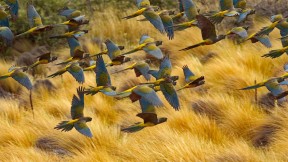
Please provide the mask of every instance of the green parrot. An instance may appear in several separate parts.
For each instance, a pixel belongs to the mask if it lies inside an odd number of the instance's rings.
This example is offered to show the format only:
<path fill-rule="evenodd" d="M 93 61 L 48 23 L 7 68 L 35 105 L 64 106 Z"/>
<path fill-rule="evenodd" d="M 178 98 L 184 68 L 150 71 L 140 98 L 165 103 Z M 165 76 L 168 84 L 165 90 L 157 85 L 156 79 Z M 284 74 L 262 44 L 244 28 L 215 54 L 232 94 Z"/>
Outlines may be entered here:
<path fill-rule="evenodd" d="M 233 4 L 235 8 L 240 9 L 238 12 L 239 12 L 239 14 L 238 18 L 236 22 L 238 24 L 245 21 L 248 17 L 250 15 L 255 14 L 255 10 L 253 9 L 251 9 L 246 7 L 247 3 L 246 0 L 233 0 Z"/>
<path fill-rule="evenodd" d="M 131 15 L 125 17 L 122 19 L 129 19 L 142 15 L 158 30 L 163 34 L 165 33 L 165 28 L 162 21 L 160 16 L 155 12 L 152 6 L 147 6 L 145 7 L 140 9 Z"/>
<path fill-rule="evenodd" d="M 76 53 L 82 53 L 84 52 L 78 40 L 74 37 L 68 37 L 67 39 L 66 37 L 70 50 L 70 55 L 72 58 L 75 54 Z"/>
<path fill-rule="evenodd" d="M 213 12 L 211 16 L 209 16 L 209 20 L 214 24 L 218 24 L 222 22 L 222 20 L 226 17 L 232 17 L 239 16 L 239 14 L 238 10 L 235 9 L 233 5 L 233 0 L 219 0 L 220 4 L 220 11 L 215 13 L 214 14 Z"/>
<path fill-rule="evenodd" d="M 138 77 L 142 75 L 143 75 L 146 80 L 149 81 L 151 77 L 149 73 L 150 68 L 148 63 L 150 63 L 150 60 L 145 60 L 145 63 L 144 61 L 140 62 L 137 62 L 127 67 L 122 70 L 115 72 L 116 73 L 117 73 L 131 69 L 133 69 L 136 75 L 136 77 Z"/>
<path fill-rule="evenodd" d="M 218 35 L 217 37 L 215 25 L 210 22 L 204 15 L 197 15 L 196 18 L 198 22 L 198 25 L 201 30 L 202 37 L 203 41 L 194 45 L 190 46 L 180 50 L 180 51 L 184 51 L 195 48 L 201 46 L 207 45 L 211 45 L 216 43 L 224 39 L 225 39 L 226 35 Z"/>
<path fill-rule="evenodd" d="M 40 16 L 33 5 L 31 1 L 27 3 L 27 16 L 29 21 L 30 29 L 27 31 L 18 35 L 15 36 L 18 37 L 28 34 L 36 34 L 51 30 L 52 30 L 54 26 L 50 25 L 44 25 L 42 24 L 42 20 Z"/>
<path fill-rule="evenodd" d="M 197 26 L 196 15 L 198 15 L 198 11 L 195 4 L 192 0 L 179 0 L 179 5 L 180 11 L 181 13 L 183 9 L 183 12 L 186 16 L 188 18 L 188 22 L 184 22 L 176 25 L 174 25 L 174 30 L 180 31 L 178 30 L 184 30 L 191 27 Z M 178 15 L 179 16 L 182 14 Z"/>
<path fill-rule="evenodd" d="M 138 51 L 143 50 L 148 54 L 154 57 L 154 58 L 161 59 L 163 58 L 163 54 L 161 50 L 161 49 L 157 46 L 162 45 L 162 41 L 156 41 L 152 38 L 146 34 L 143 34 L 140 39 L 139 44 L 139 45 L 132 50 L 122 54 L 123 55 L 131 54 Z"/>
<path fill-rule="evenodd" d="M 9 68 L 8 73 L 0 76 L 0 80 L 3 79 L 5 79 L 11 77 L 15 80 L 20 84 L 29 90 L 32 90 L 32 86 L 33 87 L 31 82 L 28 76 L 23 71 L 28 67 L 19 67 L 13 66 Z"/>
<path fill-rule="evenodd" d="M 237 20 L 236 23 L 238 24 L 244 22 L 246 19 L 247 21 L 248 16 L 251 15 L 255 14 L 257 12 L 253 9 L 252 9 L 246 8 L 248 9 L 243 9 L 239 11 L 239 15 Z"/>
<path fill-rule="evenodd" d="M 92 118 L 90 117 L 84 117 L 83 111 L 84 109 L 84 89 L 83 87 L 79 87 L 78 89 L 77 87 L 77 93 L 79 97 L 78 97 L 75 95 L 73 95 L 71 110 L 71 114 L 72 120 L 68 121 L 64 121 L 60 122 L 56 127 L 53 128 L 55 129 L 67 132 L 68 131 L 72 130 L 74 128 L 80 133 L 83 135 L 91 138 L 93 136 L 89 128 L 86 123 L 92 121 Z"/>
<path fill-rule="evenodd" d="M 272 47 L 271 40 L 270 42 L 269 35 L 273 30 L 279 22 L 280 21 L 277 21 L 273 23 L 268 26 L 263 27 L 260 31 L 257 32 L 252 34 L 249 36 L 244 40 L 242 41 L 244 42 L 248 40 L 251 40 L 252 43 L 256 43 L 258 42 L 262 43 L 265 47 L 270 48 Z"/>
<path fill-rule="evenodd" d="M 106 46 L 106 49 L 102 50 L 102 52 L 95 54 L 91 55 L 91 57 L 96 57 L 98 55 L 104 55 L 108 54 L 108 50 L 106 44 L 104 43 L 103 42 L 104 46 L 101 46 L 101 48 L 105 46 Z M 119 46 L 118 47 L 121 51 L 125 49 L 125 48 L 126 47 L 117 45 L 115 46 Z"/>
<path fill-rule="evenodd" d="M 34 111 L 32 97 L 32 90 L 33 86 L 27 74 L 22 71 L 28 70 L 27 69 L 27 67 L 19 67 L 13 66 L 8 69 L 8 73 L 0 76 L 0 80 L 5 79 L 11 77 L 16 81 L 23 86 L 28 90 L 30 91 L 30 97 L 29 95 L 30 101 L 30 103 L 33 114 L 33 118 L 34 116 Z"/>
<path fill-rule="evenodd" d="M 185 65 L 182 67 L 185 78 L 185 80 L 187 84 L 182 87 L 183 88 L 178 89 L 178 91 L 186 88 L 192 88 L 197 87 L 204 84 L 205 83 L 204 76 L 199 77 L 195 76 L 195 74 L 189 69 L 187 65 Z"/>
<path fill-rule="evenodd" d="M 272 23 L 277 22 L 278 22 L 276 26 L 276 28 L 278 28 L 280 32 L 280 34 L 283 38 L 283 36 L 287 36 L 288 34 L 288 20 L 287 16 L 286 18 L 282 18 L 284 17 L 280 14 L 276 15 L 271 16 L 271 21 Z"/>
<path fill-rule="evenodd" d="M 94 70 L 94 71 L 96 75 L 96 81 L 97 87 L 91 87 L 91 85 L 89 89 L 85 89 L 84 93 L 87 95 L 94 95 L 99 92 L 101 92 L 106 95 L 111 96 L 115 96 L 116 94 L 115 89 L 116 91 L 116 87 L 112 86 L 112 85 L 111 81 L 110 76 L 107 70 L 103 59 L 101 55 L 98 55 L 97 58 L 96 63 L 96 67 Z"/>
<path fill-rule="evenodd" d="M 62 16 L 66 17 L 67 20 L 70 20 L 77 17 L 81 15 L 81 11 L 73 9 L 67 8 L 69 7 L 65 7 L 61 9 L 58 11 L 58 13 L 61 17 Z"/>
<path fill-rule="evenodd" d="M 88 33 L 88 30 L 74 30 L 76 31 L 67 32 L 63 34 L 54 36 L 50 36 L 51 39 L 56 38 L 69 38 L 73 37 L 77 39 L 78 38 Z"/>
<path fill-rule="evenodd" d="M 179 77 L 178 76 L 172 77 L 171 78 L 172 66 L 169 56 L 165 56 L 162 61 L 161 61 L 159 70 L 157 73 L 157 80 L 148 84 L 154 84 L 154 86 L 160 86 L 160 89 L 165 98 L 174 109 L 178 111 L 180 108 L 179 99 L 176 91 L 174 87 L 176 84 L 175 80 L 178 80 Z M 143 83 L 146 84 L 148 83 Z"/>
<path fill-rule="evenodd" d="M 155 111 L 155 106 L 154 106 L 148 101 L 144 99 L 140 99 L 139 101 L 141 108 L 142 112 L 136 115 L 139 117 L 143 119 L 143 123 L 137 123 L 133 125 L 126 128 L 121 129 L 121 131 L 129 133 L 131 133 L 139 131 L 146 127 L 149 127 L 157 125 L 163 123 L 167 121 L 167 118 L 164 117 L 160 118 L 159 119 Z"/>
<path fill-rule="evenodd" d="M 125 56 L 121 54 L 121 50 L 120 49 L 115 43 L 108 39 L 105 42 L 108 52 L 108 55 L 111 60 L 111 62 L 107 63 L 106 67 L 107 66 L 121 65 L 127 62 L 131 61 L 131 58 Z"/>
<path fill-rule="evenodd" d="M 235 27 L 233 28 L 225 34 L 228 36 L 229 36 L 234 39 L 237 43 L 241 43 L 244 40 L 248 38 L 248 32 L 247 34 L 248 27 Z"/>
<path fill-rule="evenodd" d="M 170 17 L 169 11 L 165 10 L 164 10 L 160 12 L 159 15 L 161 19 L 165 29 L 165 30 L 167 34 L 167 38 L 168 36 L 169 40 L 172 40 L 174 37 L 173 21 L 173 20 L 171 16 Z"/>
<path fill-rule="evenodd" d="M 84 59 L 89 58 L 90 55 L 86 53 L 82 50 L 77 50 L 74 52 L 74 56 L 67 59 L 63 62 L 56 64 L 57 65 L 63 65 L 68 64 L 68 63 L 76 60 L 79 61 Z"/>
<path fill-rule="evenodd" d="M 41 55 L 37 57 L 38 59 L 38 61 L 37 61 L 31 65 L 27 67 L 29 68 L 27 69 L 34 68 L 39 65 L 42 64 L 47 64 L 52 62 L 58 59 L 56 58 L 58 57 L 52 56 L 54 57 L 51 57 L 51 53 L 49 52 L 46 53 Z"/>
<path fill-rule="evenodd" d="M 58 71 L 57 72 L 52 74 L 48 76 L 48 78 L 50 77 L 54 78 L 55 77 L 63 74 L 68 71 L 76 80 L 78 83 L 83 84 L 85 81 L 84 72 L 83 74 L 83 69 L 79 66 L 79 62 L 78 61 L 74 61 L 72 62 L 71 62 L 63 68 Z"/>
<path fill-rule="evenodd" d="M 264 81 L 256 84 L 252 86 L 246 87 L 239 90 L 247 90 L 256 89 L 264 86 L 271 92 L 274 97 L 278 96 L 279 95 L 284 92 L 282 88 L 281 89 L 281 85 L 287 85 L 287 83 L 288 82 L 284 81 L 285 76 L 287 79 L 287 76 L 285 75 L 281 77 L 274 77 Z M 283 98 L 279 101 L 283 101 L 285 99 Z"/>
<path fill-rule="evenodd" d="M 66 21 L 62 23 L 58 24 L 58 26 L 61 25 L 67 25 L 69 29 L 70 32 L 77 30 L 81 30 L 79 29 L 81 25 L 89 24 L 89 20 L 87 20 L 85 19 L 85 15 L 81 15 L 79 16 L 74 18 Z"/>
<path fill-rule="evenodd" d="M 261 57 L 265 57 L 276 58 L 281 56 L 285 53 L 288 54 L 288 45 L 285 47 L 280 49 L 268 51 L 270 52 L 267 54 L 265 54 Z"/>
<path fill-rule="evenodd" d="M 129 97 L 132 102 L 139 101 L 137 100 L 144 99 L 148 101 L 146 102 L 148 102 L 154 106 L 159 107 L 163 106 L 163 104 L 162 102 L 157 95 L 154 89 L 154 85 L 152 84 L 149 84 L 145 85 L 138 85 L 133 87 L 129 89 L 119 93 L 115 96 L 117 99 L 121 99 L 124 98 Z"/>

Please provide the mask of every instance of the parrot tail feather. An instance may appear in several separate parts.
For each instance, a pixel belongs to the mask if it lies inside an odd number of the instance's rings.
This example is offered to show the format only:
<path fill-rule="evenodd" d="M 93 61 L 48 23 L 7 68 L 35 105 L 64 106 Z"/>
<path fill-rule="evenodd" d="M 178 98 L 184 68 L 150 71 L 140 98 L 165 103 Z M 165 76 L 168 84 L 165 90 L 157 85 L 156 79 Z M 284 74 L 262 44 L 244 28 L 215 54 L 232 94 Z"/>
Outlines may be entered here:
<path fill-rule="evenodd" d="M 55 127 L 53 128 L 59 130 L 66 132 L 69 131 L 73 129 L 74 125 L 73 123 L 69 123 L 69 121 L 62 121 Z"/>

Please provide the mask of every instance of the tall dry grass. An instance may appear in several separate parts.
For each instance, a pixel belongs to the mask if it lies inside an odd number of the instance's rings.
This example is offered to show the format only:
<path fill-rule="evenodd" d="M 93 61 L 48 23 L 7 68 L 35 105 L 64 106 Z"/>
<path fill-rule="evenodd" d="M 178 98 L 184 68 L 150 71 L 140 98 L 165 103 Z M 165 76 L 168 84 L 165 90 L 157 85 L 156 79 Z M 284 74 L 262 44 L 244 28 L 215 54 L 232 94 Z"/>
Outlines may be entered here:
<path fill-rule="evenodd" d="M 88 123 L 94 137 L 90 139 L 83 136 L 75 130 L 65 133 L 52 129 L 58 122 L 70 118 L 70 109 L 72 97 L 79 85 L 69 74 L 64 74 L 63 79 L 61 77 L 50 79 L 57 89 L 49 92 L 45 87 L 37 89 L 33 94 L 35 117 L 34 119 L 28 105 L 28 92 L 10 79 L 0 82 L 1 86 L 5 90 L 16 93 L 20 97 L 2 98 L 0 110 L 0 153 L 1 161 L 157 161 L 241 161 L 287 161 L 288 148 L 287 123 L 288 118 L 287 105 L 283 107 L 270 107 L 268 112 L 259 104 L 255 104 L 254 97 L 254 91 L 241 91 L 237 89 L 253 84 L 255 79 L 258 81 L 284 73 L 282 67 L 285 62 L 285 56 L 279 59 L 267 59 L 259 57 L 270 50 L 261 45 L 248 42 L 241 45 L 235 45 L 229 40 L 225 40 L 215 45 L 202 47 L 185 52 L 179 52 L 178 50 L 201 40 L 200 32 L 196 27 L 181 32 L 177 32 L 174 40 L 169 41 L 165 35 L 161 35 L 147 22 L 138 22 L 134 20 L 120 20 L 119 18 L 134 11 L 130 10 L 123 12 L 109 8 L 104 12 L 96 12 L 91 18 L 90 33 L 80 40 L 83 45 L 90 53 L 95 53 L 101 50 L 98 44 L 108 38 L 121 45 L 125 45 L 127 51 L 136 46 L 141 35 L 147 33 L 156 39 L 164 40 L 163 51 L 170 54 L 173 67 L 173 75 L 179 75 L 180 79 L 177 88 L 184 84 L 184 79 L 181 67 L 186 64 L 198 75 L 204 75 L 207 83 L 202 87 L 180 91 L 179 96 L 182 110 L 175 112 L 168 104 L 161 93 L 158 94 L 164 103 L 166 107 L 157 109 L 159 116 L 168 117 L 168 122 L 131 134 L 121 133 L 119 128 L 141 121 L 136 115 L 140 110 L 140 104 L 132 103 L 128 99 L 118 100 L 100 94 L 85 97 L 85 105 L 84 114 L 93 118 L 92 122 Z M 141 82 L 145 82 L 144 78 L 136 78 L 132 70 L 118 75 L 111 75 L 113 83 L 120 91 Z M 95 85 L 95 76 L 93 72 L 87 72 L 85 86 Z M 282 46 L 277 39 L 280 33 L 276 30 L 271 35 L 274 49 Z M 257 23 L 251 31 L 255 31 L 268 24 L 268 20 L 256 19 Z M 62 58 L 68 57 L 69 53 L 67 47 L 54 51 Z M 8 69 L 12 62 L 1 61 L 1 75 Z M 136 61 L 145 57 L 144 52 L 140 52 L 131 55 Z M 264 87 L 258 90 L 259 97 L 266 96 L 267 91 Z M 124 65 L 110 68 L 109 71 L 124 67 Z M 226 32 L 224 26 L 219 32 Z M 109 59 L 105 55 L 105 60 Z M 153 67 L 157 67 L 156 63 Z"/>

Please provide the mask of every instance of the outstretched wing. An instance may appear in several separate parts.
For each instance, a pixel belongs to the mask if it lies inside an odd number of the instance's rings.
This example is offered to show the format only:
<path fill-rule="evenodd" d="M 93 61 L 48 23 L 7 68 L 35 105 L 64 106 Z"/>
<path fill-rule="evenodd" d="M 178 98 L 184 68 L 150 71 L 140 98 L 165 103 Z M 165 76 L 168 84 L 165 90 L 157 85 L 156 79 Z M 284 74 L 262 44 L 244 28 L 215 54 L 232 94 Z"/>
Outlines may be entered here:
<path fill-rule="evenodd" d="M 150 80 L 150 76 L 151 77 L 149 73 L 148 73 L 150 69 L 149 65 L 146 63 L 141 63 L 143 64 L 139 64 L 134 67 L 134 70 L 135 72 L 137 77 L 141 75 L 142 74 L 145 78 L 146 80 Z M 136 73 L 141 73 L 139 74 Z"/>
<path fill-rule="evenodd" d="M 58 14 L 61 16 L 65 16 L 67 20 L 75 18 L 81 15 L 81 11 L 73 9 L 68 9 L 70 8 L 66 7 L 62 9 L 61 9 Z"/>
<path fill-rule="evenodd" d="M 75 52 L 75 51 L 80 50 L 81 50 L 81 47 L 79 42 L 76 38 L 72 37 L 68 38 L 67 39 L 70 50 L 70 56 L 73 57 Z"/>
<path fill-rule="evenodd" d="M 184 8 L 184 12 L 187 17 L 189 21 L 195 20 L 196 16 L 198 13 L 195 3 L 191 0 L 182 0 L 182 1 Z"/>
<path fill-rule="evenodd" d="M 166 99 L 169 103 L 175 110 L 179 110 L 180 108 L 179 100 L 176 90 L 175 91 L 174 87 L 172 83 L 161 83 L 160 86 L 160 88 L 162 92 Z"/>
<path fill-rule="evenodd" d="M 167 11 L 164 11 L 164 12 L 160 14 L 161 19 L 164 26 L 166 32 L 169 39 L 170 40 L 172 40 L 174 37 L 173 21 L 173 19 L 172 19 Z"/>
<path fill-rule="evenodd" d="M 273 80 L 268 82 L 265 84 L 266 88 L 273 94 L 273 96 L 277 97 L 276 96 L 284 92 L 280 85 L 278 84 L 277 80 Z"/>
<path fill-rule="evenodd" d="M 102 89 L 99 91 L 108 96 L 116 96 L 117 94 L 111 87 L 107 87 Z"/>
<path fill-rule="evenodd" d="M 134 92 L 136 94 L 142 97 L 141 98 L 141 99 L 145 99 L 148 102 L 154 106 L 162 106 L 163 104 L 157 95 L 155 91 L 151 88 L 147 86 L 139 86 L 134 89 L 133 88 L 132 96 Z"/>
<path fill-rule="evenodd" d="M 73 95 L 71 110 L 71 115 L 72 119 L 78 119 L 84 116 L 83 114 L 84 106 L 84 87 L 80 87 L 78 88 L 77 89 L 77 93 L 79 97 L 79 98 L 75 95 Z"/>
<path fill-rule="evenodd" d="M 202 38 L 204 40 L 211 38 L 215 38 L 217 37 L 216 32 L 215 25 L 207 18 L 203 15 L 197 15 L 196 18 L 198 22 L 198 26 L 201 30 Z"/>
<path fill-rule="evenodd" d="M 160 65 L 160 67 L 158 73 L 158 78 L 156 79 L 165 78 L 163 77 L 169 76 L 171 75 L 172 67 L 172 66 L 169 56 L 165 56 L 162 61 Z"/>
<path fill-rule="evenodd" d="M 37 26 L 42 26 L 43 24 L 42 25 L 42 20 L 40 16 L 33 5 L 34 4 L 29 4 L 28 2 L 27 7 L 27 15 L 29 22 L 29 24 L 31 28 Z"/>
<path fill-rule="evenodd" d="M 94 137 L 93 136 L 90 130 L 85 121 L 79 121 L 78 123 L 77 121 L 74 125 L 75 129 L 80 133 L 86 136 L 92 138 L 90 137 Z"/>
<path fill-rule="evenodd" d="M 79 65 L 75 64 L 72 65 L 67 69 L 70 74 L 75 78 L 77 82 L 81 84 L 85 82 L 85 79 L 83 70 Z"/>
<path fill-rule="evenodd" d="M 117 45 L 113 42 L 111 40 L 107 39 L 105 42 L 106 46 L 107 46 L 108 54 L 109 58 L 112 60 L 119 56 L 120 54 L 121 56 L 121 51 Z"/>
<path fill-rule="evenodd" d="M 162 59 L 163 58 L 163 54 L 160 48 L 158 47 L 157 47 L 155 43 L 148 43 L 143 49 L 146 53 L 158 59 Z"/>
<path fill-rule="evenodd" d="M 149 20 L 152 25 L 158 30 L 162 33 L 165 33 L 165 29 L 162 21 L 159 15 L 154 11 L 152 7 L 150 7 L 150 8 L 143 12 L 143 14 L 147 20 Z"/>
<path fill-rule="evenodd" d="M 23 86 L 27 88 L 29 90 L 33 89 L 32 88 L 32 84 L 28 76 L 23 72 L 19 70 L 17 70 L 10 76 Z"/>
<path fill-rule="evenodd" d="M 272 45 L 268 35 L 258 35 L 260 36 L 256 36 L 254 37 L 266 47 L 269 48 L 273 47 L 272 46 Z"/>
<path fill-rule="evenodd" d="M 142 112 L 143 113 L 147 113 L 147 112 L 151 113 L 155 113 L 156 112 L 155 108 L 150 102 L 143 98 L 142 98 L 139 100 Z"/>
<path fill-rule="evenodd" d="M 154 42 L 154 39 L 149 36 L 150 35 L 144 34 L 143 34 L 140 39 L 139 41 L 139 45 L 140 45 L 144 43 Z"/>
<path fill-rule="evenodd" d="M 96 75 L 96 80 L 97 86 L 109 86 L 111 85 L 111 81 L 110 76 L 108 72 L 102 56 L 103 55 L 99 55 L 97 56 L 96 65 L 96 69 L 95 67 L 94 71 Z"/>
<path fill-rule="evenodd" d="M 235 27 L 237 28 L 233 28 L 231 31 L 231 33 L 237 34 L 239 36 L 244 39 L 248 38 L 248 34 L 246 30 L 242 27 Z"/>
<path fill-rule="evenodd" d="M 192 81 L 190 79 L 190 77 L 195 76 L 193 72 L 189 69 L 187 65 L 185 65 L 182 67 L 185 78 L 186 83 L 187 82 L 188 82 Z"/>

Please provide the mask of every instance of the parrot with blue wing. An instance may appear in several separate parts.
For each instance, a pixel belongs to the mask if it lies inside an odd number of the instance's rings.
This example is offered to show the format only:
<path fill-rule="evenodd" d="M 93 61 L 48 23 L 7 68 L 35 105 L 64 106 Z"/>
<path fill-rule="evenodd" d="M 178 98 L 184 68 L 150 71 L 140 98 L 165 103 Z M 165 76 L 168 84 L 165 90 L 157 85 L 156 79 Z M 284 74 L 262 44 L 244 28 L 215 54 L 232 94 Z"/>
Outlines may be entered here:
<path fill-rule="evenodd" d="M 167 121 L 167 118 L 163 117 L 159 118 L 158 117 L 156 113 L 155 106 L 148 101 L 143 98 L 144 99 L 140 99 L 139 101 L 141 108 L 142 112 L 136 115 L 144 120 L 143 121 L 142 123 L 137 123 L 126 128 L 121 129 L 121 131 L 128 133 L 133 133 L 141 130 L 146 127 L 149 127 L 157 125 L 163 123 Z"/>
<path fill-rule="evenodd" d="M 178 90 L 178 91 L 186 88 L 192 88 L 200 86 L 204 84 L 205 82 L 204 76 L 199 77 L 195 76 L 195 74 L 191 71 L 187 65 L 185 65 L 182 67 L 185 78 L 186 85 L 185 85 L 179 89 Z"/>
<path fill-rule="evenodd" d="M 131 58 L 125 56 L 121 54 L 121 51 L 119 47 L 112 41 L 108 39 L 105 42 L 107 48 L 107 52 L 109 57 L 111 61 L 112 62 L 107 63 L 106 66 L 122 65 L 123 64 L 127 62 L 131 61 Z"/>
<path fill-rule="evenodd" d="M 116 94 L 115 89 L 116 91 L 116 87 L 112 86 L 111 79 L 109 74 L 106 68 L 106 66 L 102 57 L 102 55 L 98 55 L 97 58 L 96 62 L 96 66 L 94 70 L 94 71 L 96 75 L 96 82 L 97 86 L 95 87 L 90 86 L 90 88 L 86 89 L 85 89 L 84 93 L 87 95 L 94 95 L 98 93 L 99 92 L 101 92 L 106 95 L 111 96 L 115 96 Z"/>
<path fill-rule="evenodd" d="M 71 62 L 63 68 L 59 70 L 55 73 L 52 74 L 48 76 L 48 78 L 51 77 L 53 78 L 57 76 L 62 75 L 66 72 L 68 71 L 75 79 L 78 83 L 83 84 L 85 82 L 85 78 L 84 75 L 83 70 L 79 64 L 79 62 L 78 61 L 75 61 Z"/>
<path fill-rule="evenodd" d="M 84 110 L 84 88 L 82 87 L 78 87 L 77 90 L 78 97 L 75 95 L 73 95 L 71 110 L 71 114 L 72 120 L 67 121 L 63 121 L 58 124 L 54 129 L 59 130 L 66 132 L 71 130 L 74 128 L 80 133 L 85 136 L 90 138 L 93 137 L 93 136 L 90 129 L 89 128 L 86 123 L 92 121 L 92 118 L 90 117 L 85 117 L 83 112 Z"/>
<path fill-rule="evenodd" d="M 162 41 L 156 41 L 152 38 L 146 34 L 145 34 L 141 36 L 139 43 L 139 45 L 132 50 L 122 54 L 122 55 L 126 55 L 131 54 L 138 51 L 143 50 L 148 54 L 154 57 L 154 58 L 161 59 L 163 58 L 163 54 L 161 50 L 158 46 L 162 45 Z"/>
<path fill-rule="evenodd" d="M 190 46 L 180 50 L 180 51 L 184 51 L 188 50 L 201 46 L 207 45 L 211 45 L 216 43 L 226 38 L 226 35 L 218 35 L 217 37 L 215 25 L 208 19 L 203 15 L 197 15 L 196 18 L 198 22 L 198 25 L 201 30 L 202 37 L 203 41 L 194 45 Z"/>
<path fill-rule="evenodd" d="M 55 27 L 51 25 L 43 25 L 42 20 L 40 16 L 33 5 L 31 1 L 30 0 L 27 4 L 27 15 L 30 27 L 31 28 L 27 31 L 23 33 L 16 35 L 16 37 L 19 37 L 28 34 L 37 34 L 48 31 L 52 30 Z"/>

